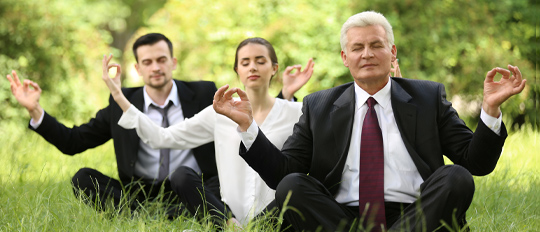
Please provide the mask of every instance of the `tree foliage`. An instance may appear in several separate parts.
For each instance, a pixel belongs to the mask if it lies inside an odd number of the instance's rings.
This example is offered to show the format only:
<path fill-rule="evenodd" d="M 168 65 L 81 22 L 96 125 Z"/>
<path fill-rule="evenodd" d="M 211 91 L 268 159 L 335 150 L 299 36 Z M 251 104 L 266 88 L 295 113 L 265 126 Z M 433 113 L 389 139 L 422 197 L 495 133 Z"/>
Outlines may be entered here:
<path fill-rule="evenodd" d="M 99 63 L 99 54 L 107 49 L 102 32 L 96 29 L 90 13 L 85 14 L 83 1 L 74 1 L 2 0 L 0 4 L 0 72 L 4 76 L 1 87 L 0 99 L 4 102 L 0 117 L 3 121 L 13 119 L 23 118 L 28 114 L 16 103 L 9 90 L 9 83 L 4 79 L 6 74 L 11 74 L 11 70 L 16 70 L 21 78 L 35 80 L 43 90 L 41 102 L 48 112 L 61 117 L 76 118 L 80 115 L 87 115 L 92 111 L 91 106 L 100 100 L 92 93 L 97 85 L 92 85 L 92 76 L 96 76 L 95 68 Z"/>
<path fill-rule="evenodd" d="M 538 85 L 534 69 L 537 58 L 538 28 L 537 21 L 533 20 L 540 11 L 538 4 L 528 0 L 494 2 L 486 0 L 475 1 L 461 0 L 429 1 L 346 1 L 298 0 L 285 2 L 277 1 L 252 1 L 240 4 L 233 0 L 212 1 L 202 0 L 197 2 L 183 1 L 170 1 L 150 19 L 150 26 L 141 30 L 140 34 L 152 31 L 163 32 L 172 38 L 177 48 L 175 53 L 180 62 L 179 71 L 175 74 L 182 79 L 198 79 L 213 80 L 220 84 L 226 83 L 240 85 L 232 68 L 235 49 L 238 43 L 245 38 L 259 36 L 268 39 L 276 48 L 282 71 L 287 65 L 304 64 L 309 57 L 316 57 L 314 77 L 301 92 L 299 96 L 352 81 L 349 71 L 343 66 L 340 56 L 339 34 L 341 26 L 349 16 L 369 9 L 383 13 L 393 25 L 398 55 L 405 78 L 425 79 L 445 83 L 449 99 L 464 99 L 462 115 L 477 118 L 479 113 L 484 79 L 487 71 L 497 66 L 506 68 L 507 63 L 519 66 L 525 78 L 529 79 L 528 86 L 524 93 L 503 105 L 504 116 L 510 122 L 521 116 L 533 124 L 538 114 Z M 276 92 L 281 86 L 277 82 L 273 87 Z"/>
<path fill-rule="evenodd" d="M 107 98 L 106 89 L 101 82 L 101 58 L 103 54 L 113 53 L 117 56 L 123 54 L 126 42 L 136 30 L 145 25 L 146 19 L 164 5 L 165 1 L 115 0 L 1 0 L 0 5 L 0 72 L 5 76 L 15 69 L 20 76 L 37 82 L 43 90 L 42 97 L 40 102 L 48 112 L 69 122 L 84 121 L 99 108 L 95 106 L 102 106 Z M 21 118 L 27 119 L 22 115 L 27 115 L 10 95 L 9 86 L 5 79 L 0 86 L 0 100 L 4 102 L 5 110 L 0 111 L 0 117 L 3 121 Z"/>
<path fill-rule="evenodd" d="M 37 81 L 43 86 L 47 97 L 47 108 L 66 117 L 88 113 L 94 103 L 85 94 L 105 98 L 107 94 L 98 77 L 100 68 L 99 61 L 102 54 L 114 53 L 127 72 L 126 85 L 142 85 L 141 79 L 132 70 L 134 59 L 130 48 L 136 37 L 149 32 L 161 32 L 171 39 L 175 47 L 174 53 L 180 62 L 174 77 L 186 80 L 213 80 L 219 85 L 227 84 L 241 86 L 232 67 L 236 47 L 243 39 L 256 36 L 266 38 L 277 50 L 281 71 L 288 65 L 305 64 L 309 57 L 315 57 L 315 72 L 312 80 L 296 95 L 302 97 L 306 94 L 352 81 L 349 71 L 343 66 L 340 55 L 339 35 L 341 26 L 349 16 L 369 9 L 383 13 L 393 25 L 399 61 L 404 77 L 437 81 L 445 84 L 449 99 L 464 99 L 472 113 L 459 109 L 460 114 L 476 118 L 480 105 L 471 103 L 481 102 L 483 80 L 487 71 L 496 66 L 504 67 L 508 64 L 518 65 L 529 83 L 524 92 L 503 105 L 503 113 L 507 122 L 524 120 L 538 127 L 538 114 L 540 86 L 537 79 L 539 20 L 540 4 L 533 0 L 474 1 L 464 0 L 422 1 L 404 0 L 385 1 L 381 0 L 363 1 L 338 0 L 334 1 L 310 0 L 279 1 L 273 0 L 257 0 L 245 2 L 236 0 L 165 1 L 117 0 L 44 0 L 2 0 L 0 4 L 0 72 L 6 75 L 12 68 L 20 71 L 24 76 Z M 13 100 L 6 91 L 1 91 L 0 99 L 8 103 L 8 109 L 0 113 L 2 119 L 14 118 L 18 113 Z M 281 86 L 279 76 L 271 86 L 276 93 Z M 62 108 L 53 108 L 61 102 Z M 7 90 L 6 85 L 1 85 L 2 90 Z"/>

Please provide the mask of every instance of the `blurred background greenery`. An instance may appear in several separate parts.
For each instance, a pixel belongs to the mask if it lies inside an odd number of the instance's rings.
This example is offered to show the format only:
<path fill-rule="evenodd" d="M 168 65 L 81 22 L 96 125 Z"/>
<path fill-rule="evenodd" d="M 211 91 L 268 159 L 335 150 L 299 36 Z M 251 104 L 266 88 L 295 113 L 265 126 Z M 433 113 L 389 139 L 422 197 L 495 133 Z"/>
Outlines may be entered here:
<path fill-rule="evenodd" d="M 179 65 L 174 74 L 175 78 L 183 80 L 214 80 L 218 87 L 224 84 L 241 86 L 232 67 L 236 45 L 247 37 L 263 37 L 270 41 L 277 50 L 281 72 L 287 65 L 304 64 L 313 56 L 316 63 L 313 79 L 296 95 L 301 98 L 307 94 L 352 81 L 352 77 L 341 61 L 339 39 L 340 28 L 347 18 L 358 12 L 372 10 L 383 13 L 393 25 L 400 66 L 405 78 L 433 80 L 445 84 L 449 99 L 453 101 L 459 113 L 473 127 L 480 110 L 483 80 L 487 71 L 496 66 L 517 65 L 529 83 L 523 93 L 511 99 L 503 105 L 504 121 L 512 128 L 524 124 L 538 130 L 539 124 L 540 73 L 539 68 L 540 3 L 536 0 L 441 0 L 437 1 L 419 0 L 381 0 L 361 1 L 339 0 L 294 0 L 290 1 L 264 0 L 241 1 L 235 0 L 201 0 L 195 1 L 167 0 L 0 0 L 0 74 L 6 75 L 15 69 L 21 77 L 37 81 L 43 89 L 41 103 L 47 111 L 69 125 L 87 121 L 98 109 L 107 105 L 108 92 L 100 77 L 102 55 L 112 53 L 125 70 L 124 86 L 143 85 L 133 68 L 134 60 L 131 47 L 136 38 L 148 32 L 161 32 L 172 40 Z M 11 95 L 8 82 L 4 79 L 0 85 L 0 127 L 28 122 L 28 116 Z M 278 77 L 272 91 L 277 93 L 281 85 Z"/>

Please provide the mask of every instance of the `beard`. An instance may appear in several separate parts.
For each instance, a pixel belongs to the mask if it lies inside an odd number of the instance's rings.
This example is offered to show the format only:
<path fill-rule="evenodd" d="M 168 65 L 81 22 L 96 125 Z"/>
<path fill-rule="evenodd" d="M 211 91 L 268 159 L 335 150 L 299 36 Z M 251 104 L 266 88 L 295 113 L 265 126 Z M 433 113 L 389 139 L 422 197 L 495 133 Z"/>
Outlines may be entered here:
<path fill-rule="evenodd" d="M 171 78 L 168 78 L 166 75 L 162 74 L 161 73 L 161 78 L 158 79 L 154 78 L 148 77 L 148 83 L 147 81 L 146 85 L 154 89 L 161 89 L 165 87 L 171 80 Z"/>

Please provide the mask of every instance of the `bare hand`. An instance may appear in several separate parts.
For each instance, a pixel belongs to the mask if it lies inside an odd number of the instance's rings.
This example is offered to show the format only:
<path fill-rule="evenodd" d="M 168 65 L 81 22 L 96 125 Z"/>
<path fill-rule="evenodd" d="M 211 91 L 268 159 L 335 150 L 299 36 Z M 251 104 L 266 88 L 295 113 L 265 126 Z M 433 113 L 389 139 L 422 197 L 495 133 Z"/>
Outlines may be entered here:
<path fill-rule="evenodd" d="M 102 72 L 103 70 L 102 77 L 103 81 L 105 82 L 109 89 L 112 95 L 113 94 L 119 92 L 121 92 L 121 67 L 120 65 L 115 63 L 111 64 L 109 64 L 109 63 L 113 56 L 112 57 L 112 53 L 108 58 L 105 54 L 103 57 L 102 62 Z M 112 78 L 110 78 L 109 74 L 109 70 L 114 67 L 116 67 L 116 75 Z"/>
<path fill-rule="evenodd" d="M 391 63 L 392 65 L 391 72 L 391 76 L 396 77 L 402 77 L 402 76 L 399 66 L 398 60 L 397 58 Z"/>
<path fill-rule="evenodd" d="M 28 110 L 31 116 L 35 120 L 39 120 L 40 116 L 41 118 L 42 109 L 39 103 L 39 99 L 42 91 L 38 84 L 32 81 L 25 79 L 22 84 L 17 74 L 13 69 L 12 73 L 13 77 L 8 74 L 7 77 L 10 83 L 11 91 L 13 95 L 19 103 Z"/>
<path fill-rule="evenodd" d="M 512 96 L 518 94 L 524 89 L 526 82 L 522 77 L 521 73 L 517 66 L 508 65 L 508 70 L 498 67 L 491 70 L 487 73 L 484 83 L 484 87 L 483 108 L 486 113 L 493 117 L 498 118 L 500 114 L 500 105 Z M 496 82 L 493 80 L 497 72 L 503 75 L 500 81 Z"/>
<path fill-rule="evenodd" d="M 234 88 L 227 90 L 229 87 L 229 85 L 224 85 L 217 90 L 214 97 L 213 103 L 213 107 L 216 112 L 225 116 L 237 123 L 242 131 L 247 131 L 253 120 L 252 108 L 246 93 L 240 89 Z M 236 101 L 231 97 L 235 92 L 240 96 L 240 101 Z"/>
<path fill-rule="evenodd" d="M 131 104 L 125 97 L 121 89 L 121 65 L 114 63 L 109 65 L 109 63 L 113 56 L 112 57 L 112 53 L 108 58 L 105 54 L 102 60 L 102 79 L 106 84 L 110 91 L 113 98 L 118 104 L 124 112 L 129 108 Z M 112 79 L 109 75 L 109 69 L 116 67 L 116 74 Z"/>
<path fill-rule="evenodd" d="M 304 85 L 305 85 L 312 75 L 314 66 L 313 58 L 310 58 L 307 63 L 305 67 L 304 71 L 301 71 L 302 66 L 300 65 L 288 66 L 285 70 L 283 74 L 283 95 L 286 100 L 291 100 L 296 92 Z M 296 72 L 292 74 L 291 73 L 294 69 Z"/>

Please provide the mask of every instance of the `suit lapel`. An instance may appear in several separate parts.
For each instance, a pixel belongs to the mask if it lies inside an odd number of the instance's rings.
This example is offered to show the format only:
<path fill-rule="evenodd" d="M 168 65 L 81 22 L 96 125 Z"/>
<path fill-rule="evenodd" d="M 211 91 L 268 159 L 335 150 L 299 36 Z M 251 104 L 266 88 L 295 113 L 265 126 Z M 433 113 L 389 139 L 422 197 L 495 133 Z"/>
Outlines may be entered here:
<path fill-rule="evenodd" d="M 396 82 L 392 80 L 391 91 L 391 101 L 395 119 L 403 139 L 413 144 L 415 143 L 416 123 L 416 106 L 408 102 L 413 98 Z"/>
<path fill-rule="evenodd" d="M 337 153 L 339 156 L 339 160 L 332 170 L 327 176 L 326 181 L 331 184 L 338 183 L 340 182 L 342 171 L 347 158 L 351 138 L 355 109 L 355 100 L 354 83 L 348 88 L 343 93 L 334 103 L 332 112 L 330 112 L 330 122 L 332 126 L 332 132 L 334 136 L 334 141 L 336 145 Z"/>
<path fill-rule="evenodd" d="M 397 82 L 392 79 L 391 92 L 391 101 L 395 119 L 402 138 L 407 150 L 416 166 L 420 174 L 424 180 L 428 178 L 431 172 L 429 167 L 421 158 L 414 147 L 416 140 L 417 106 L 409 102 L 413 99 Z"/>
<path fill-rule="evenodd" d="M 351 87 L 347 88 L 339 98 L 334 102 L 334 106 L 333 110 L 330 114 L 330 123 L 332 124 L 332 128 L 335 140 L 336 146 L 339 149 L 338 154 L 343 154 L 347 152 L 350 143 L 350 139 L 352 131 L 352 124 L 353 126 L 355 100 L 354 85 L 351 85 Z"/>
<path fill-rule="evenodd" d="M 189 118 L 193 116 L 197 113 L 197 104 L 195 104 L 195 93 L 190 89 L 189 89 L 185 83 L 177 80 L 175 80 L 175 82 L 177 86 L 178 91 L 178 95 L 183 113 L 184 118 Z"/>
<path fill-rule="evenodd" d="M 133 105 L 138 109 L 140 110 L 138 111 L 144 112 L 143 108 L 144 106 L 144 96 L 143 94 L 144 88 L 142 87 L 135 91 L 135 92 L 130 100 Z"/>
<path fill-rule="evenodd" d="M 138 160 L 138 152 L 140 147 L 139 144 L 140 139 L 137 134 L 135 129 L 130 129 L 125 131 L 128 144 L 125 148 L 126 150 L 125 154 L 130 154 L 126 157 L 129 159 L 131 169 L 129 171 L 127 175 L 134 176 L 134 169 L 135 165 Z M 144 97 L 143 92 L 145 88 L 141 87 L 134 92 L 129 100 L 139 111 L 144 112 Z"/>

